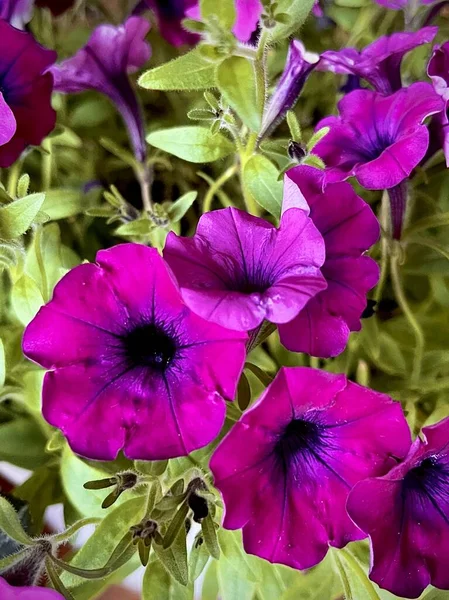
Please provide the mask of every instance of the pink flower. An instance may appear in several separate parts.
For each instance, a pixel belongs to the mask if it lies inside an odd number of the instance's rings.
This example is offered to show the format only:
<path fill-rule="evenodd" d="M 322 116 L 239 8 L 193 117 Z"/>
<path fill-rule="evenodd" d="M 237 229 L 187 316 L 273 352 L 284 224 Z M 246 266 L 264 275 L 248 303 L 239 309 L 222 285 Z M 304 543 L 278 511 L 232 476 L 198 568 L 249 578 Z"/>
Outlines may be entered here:
<path fill-rule="evenodd" d="M 210 464 L 217 488 L 221 491 L 225 504 L 224 527 L 228 529 L 242 529 L 245 550 L 272 562 L 285 564 L 294 568 L 305 569 L 318 564 L 326 555 L 329 545 L 340 548 L 353 540 L 363 539 L 364 533 L 353 524 L 346 511 L 346 502 L 351 488 L 359 481 L 371 476 L 383 475 L 396 463 L 392 456 L 403 458 L 411 445 L 410 432 L 399 403 L 386 396 L 349 382 L 345 376 L 307 368 L 283 368 L 255 405 L 241 417 L 214 452 Z"/>
<path fill-rule="evenodd" d="M 10 585 L 0 577 L 0 596 L 1 600 L 63 600 L 63 596 L 54 590 L 40 587 L 14 587 Z"/>
<path fill-rule="evenodd" d="M 233 400 L 245 357 L 246 335 L 209 323 L 192 313 L 184 303 L 171 273 L 156 250 L 137 244 L 124 244 L 97 253 L 97 264 L 82 264 L 67 274 L 55 288 L 53 299 L 41 309 L 25 331 L 22 348 L 27 356 L 47 369 L 43 391 L 43 414 L 49 423 L 63 431 L 74 451 L 89 458 L 112 461 L 123 447 L 126 457 L 133 459 L 158 460 L 184 455 L 211 442 L 219 433 L 225 417 L 225 398 Z"/>

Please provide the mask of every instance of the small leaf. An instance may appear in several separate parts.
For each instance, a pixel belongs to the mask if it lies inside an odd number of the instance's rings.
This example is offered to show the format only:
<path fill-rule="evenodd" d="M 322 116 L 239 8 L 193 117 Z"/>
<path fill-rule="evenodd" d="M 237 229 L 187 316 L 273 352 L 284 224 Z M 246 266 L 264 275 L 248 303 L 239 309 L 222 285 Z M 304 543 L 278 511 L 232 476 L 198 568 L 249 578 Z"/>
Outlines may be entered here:
<path fill-rule="evenodd" d="M 246 368 L 252 372 L 259 380 L 262 384 L 266 386 L 270 385 L 273 380 L 272 376 L 268 374 L 259 367 L 258 366 L 248 362 L 244 364 Z"/>
<path fill-rule="evenodd" d="M 312 150 L 318 143 L 320 141 L 325 137 L 330 130 L 330 127 L 324 127 L 320 129 L 319 129 L 311 138 L 307 144 L 307 151 L 311 153 Z"/>
<path fill-rule="evenodd" d="M 16 512 L 10 503 L 4 498 L 0 496 L 0 530 L 1 530 L 8 535 L 8 537 L 25 546 L 30 546 L 34 544 L 34 540 L 28 536 L 24 530 Z"/>
<path fill-rule="evenodd" d="M 0 207 L 0 238 L 10 240 L 18 237 L 24 234 L 31 226 L 42 207 L 45 199 L 45 193 L 36 193 L 21 198 L 5 206 Z"/>
<path fill-rule="evenodd" d="M 228 155 L 234 151 L 234 144 L 227 138 L 223 135 L 218 133 L 215 136 L 206 128 L 198 126 L 185 126 L 183 127 L 177 127 L 156 131 L 147 136 L 147 141 L 151 145 L 174 155 L 189 162 L 198 163 L 212 162 Z"/>
<path fill-rule="evenodd" d="M 190 208 L 196 199 L 198 194 L 196 191 L 192 191 L 185 194 L 177 200 L 169 207 L 167 211 L 169 218 L 172 223 L 175 223 L 181 220 Z"/>
<path fill-rule="evenodd" d="M 269 213 L 279 219 L 280 216 L 283 192 L 283 183 L 277 180 L 278 176 L 278 171 L 274 165 L 265 157 L 261 155 L 253 155 L 244 166 L 243 177 L 244 184 L 248 189 L 257 203 Z"/>
<path fill-rule="evenodd" d="M 325 169 L 325 164 L 321 158 L 316 155 L 312 154 L 308 154 L 303 161 L 302 164 L 311 166 L 317 168 L 321 170 Z"/>
<path fill-rule="evenodd" d="M 135 467 L 137 471 L 143 474 L 150 475 L 156 477 L 160 476 L 166 471 L 168 464 L 168 460 L 161 460 L 159 461 L 135 461 Z"/>
<path fill-rule="evenodd" d="M 11 294 L 11 302 L 14 312 L 21 323 L 26 326 L 34 318 L 38 311 L 45 303 L 42 293 L 34 279 L 24 273 L 21 278 L 14 284 Z"/>
<path fill-rule="evenodd" d="M 184 502 L 180 507 L 174 516 L 164 536 L 163 541 L 163 545 L 164 549 L 169 548 L 174 542 L 177 536 L 181 529 L 185 527 L 185 523 L 186 519 L 189 509 L 187 502 Z"/>
<path fill-rule="evenodd" d="M 212 557 L 218 560 L 220 557 L 220 548 L 218 542 L 215 524 L 210 514 L 201 521 L 202 534 L 204 538 L 204 542 L 206 545 L 208 550 Z"/>
<path fill-rule="evenodd" d="M 287 38 L 301 27 L 311 11 L 315 3 L 315 0 L 279 0 L 278 3 L 277 11 L 283 15 L 285 15 L 289 18 L 288 20 L 283 16 L 282 21 L 288 21 L 285 24 L 280 22 L 272 29 L 272 40 L 275 41 L 283 40 Z"/>
<path fill-rule="evenodd" d="M 148 235 L 154 227 L 154 224 L 150 220 L 146 218 L 141 219 L 122 224 L 115 230 L 115 234 L 121 236 L 133 236 Z"/>
<path fill-rule="evenodd" d="M 210 557 L 210 555 L 206 545 L 203 540 L 202 543 L 198 543 L 198 538 L 196 538 L 189 556 L 189 568 L 190 578 L 193 583 L 199 576 L 200 576 L 204 569 Z"/>
<path fill-rule="evenodd" d="M 143 73 L 138 80 L 138 84 L 142 87 L 147 89 L 168 91 L 195 90 L 207 89 L 215 86 L 215 67 L 213 64 L 202 57 L 197 48 L 169 62 Z"/>
<path fill-rule="evenodd" d="M 201 16 L 204 21 L 206 21 L 214 16 L 225 29 L 231 30 L 235 22 L 236 14 L 235 4 L 234 0 L 200 0 L 200 6 Z"/>
<path fill-rule="evenodd" d="M 89 198 L 89 195 L 83 195 L 82 191 L 78 189 L 66 188 L 56 188 L 56 189 L 47 190 L 44 202 L 41 209 L 48 215 L 51 220 L 57 220 L 66 218 L 85 212 Z"/>
<path fill-rule="evenodd" d="M 142 588 L 142 600 L 193 600 L 193 586 L 191 585 L 184 587 L 174 580 L 159 561 L 151 561 L 148 565 L 145 571 Z"/>
<path fill-rule="evenodd" d="M 295 113 L 291 110 L 287 112 L 286 117 L 292 140 L 297 142 L 301 142 L 302 136 L 301 128 L 299 122 Z"/>
<path fill-rule="evenodd" d="M 20 198 L 26 196 L 28 193 L 29 188 L 30 184 L 30 177 L 29 175 L 25 173 L 20 178 L 18 182 L 17 189 L 17 196 Z"/>
<path fill-rule="evenodd" d="M 342 581 L 346 600 L 381 600 L 375 589 L 365 573 L 362 567 L 355 557 L 346 549 L 333 550 L 333 556 Z"/>
<path fill-rule="evenodd" d="M 184 528 L 181 528 L 173 544 L 168 549 L 164 549 L 160 544 L 153 544 L 154 551 L 164 567 L 173 578 L 183 586 L 187 586 L 189 578 L 187 558 L 186 539 L 186 533 Z"/>
<path fill-rule="evenodd" d="M 261 115 L 258 109 L 258 94 L 254 67 L 252 62 L 244 57 L 233 56 L 226 59 L 219 64 L 217 68 L 216 75 L 218 87 L 227 103 L 231 106 L 243 122 L 248 127 L 253 131 L 259 131 L 261 124 Z M 217 4 L 216 0 L 212 1 Z"/>

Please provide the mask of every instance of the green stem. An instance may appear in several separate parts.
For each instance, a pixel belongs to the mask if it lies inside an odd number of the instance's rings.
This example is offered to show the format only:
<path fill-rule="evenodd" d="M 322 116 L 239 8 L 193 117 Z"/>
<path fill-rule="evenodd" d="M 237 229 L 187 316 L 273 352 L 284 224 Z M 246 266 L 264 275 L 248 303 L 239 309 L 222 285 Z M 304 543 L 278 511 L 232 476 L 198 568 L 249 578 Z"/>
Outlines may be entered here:
<path fill-rule="evenodd" d="M 50 558 L 46 558 L 46 572 L 51 583 L 54 589 L 58 592 L 67 600 L 75 600 L 74 597 L 68 589 L 64 585 L 61 580 L 57 571 Z"/>
<path fill-rule="evenodd" d="M 203 206 L 203 213 L 209 212 L 211 209 L 212 202 L 215 195 L 223 186 L 225 183 L 235 175 L 238 169 L 238 164 L 233 164 L 211 185 L 204 199 Z"/>
<path fill-rule="evenodd" d="M 146 212 L 152 213 L 152 209 L 151 188 L 153 177 L 153 167 L 143 164 L 140 169 L 136 171 L 136 175 L 141 189 L 141 194 L 143 207 Z"/>
<path fill-rule="evenodd" d="M 410 307 L 407 301 L 402 284 L 399 269 L 400 254 L 399 249 L 396 245 L 393 249 L 391 260 L 391 278 L 394 292 L 399 305 L 410 325 L 414 333 L 416 346 L 414 355 L 413 366 L 411 377 L 411 384 L 415 385 L 419 382 L 424 351 L 425 340 L 423 332 Z"/>
<path fill-rule="evenodd" d="M 380 221 L 382 232 L 380 244 L 381 249 L 380 272 L 379 281 L 374 294 L 374 300 L 378 303 L 382 298 L 383 291 L 388 275 L 388 267 L 389 263 L 388 258 L 388 247 L 389 241 L 386 234 L 388 226 L 388 192 L 384 191 L 382 198 L 382 202 L 379 221 Z"/>
<path fill-rule="evenodd" d="M 42 158 L 41 175 L 42 173 L 42 189 L 46 191 L 51 188 L 52 178 L 52 174 L 53 162 L 51 141 L 48 137 L 47 139 L 43 141 L 42 146 L 43 149 L 48 152 L 48 154 L 44 154 Z"/>
<path fill-rule="evenodd" d="M 41 277 L 42 283 L 42 296 L 45 302 L 47 302 L 50 300 L 49 295 L 48 283 L 47 278 L 44 260 L 43 258 L 41 245 L 42 233 L 42 226 L 39 226 L 36 230 L 34 241 L 35 252 L 38 265 Z"/>

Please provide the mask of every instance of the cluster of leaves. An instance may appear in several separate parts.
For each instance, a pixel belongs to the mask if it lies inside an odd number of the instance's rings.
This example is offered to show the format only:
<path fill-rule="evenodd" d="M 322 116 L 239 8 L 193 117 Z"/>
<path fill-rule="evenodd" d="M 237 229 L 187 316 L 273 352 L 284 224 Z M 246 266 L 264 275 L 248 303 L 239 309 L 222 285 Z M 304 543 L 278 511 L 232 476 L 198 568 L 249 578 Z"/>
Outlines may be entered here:
<path fill-rule="evenodd" d="M 0 571 L 36 552 L 53 585 L 68 598 L 86 600 L 146 563 L 142 598 L 191 599 L 200 588 L 204 600 L 272 600 L 340 598 L 392 600 L 393 596 L 368 582 L 366 543 L 352 544 L 348 550 L 333 553 L 320 566 L 304 574 L 244 554 L 240 533 L 218 529 L 222 508 L 209 480 L 207 464 L 214 445 L 185 458 L 161 463 L 132 463 L 121 457 L 110 463 L 94 463 L 75 457 L 60 434 L 47 425 L 39 412 L 43 372 L 24 359 L 20 349 L 23 329 L 49 297 L 60 278 L 83 259 L 93 259 L 97 250 L 127 239 L 162 248 L 168 231 L 192 233 L 201 213 L 220 206 L 239 206 L 272 220 L 279 218 L 283 187 L 282 174 L 292 163 L 291 143 L 300 144 L 304 151 L 301 162 L 321 167 L 312 150 L 318 138 L 312 131 L 318 119 L 333 112 L 338 95 L 335 75 L 314 72 L 296 108 L 269 139 L 258 139 L 267 94 L 284 66 L 288 37 L 302 25 L 313 4 L 312 0 L 280 0 L 276 5 L 265 2 L 265 33 L 256 49 L 240 46 L 229 33 L 235 16 L 230 0 L 202 0 L 202 20 L 185 24 L 203 36 L 201 44 L 181 56 L 163 42 L 154 28 L 150 34 L 155 66 L 138 78 L 147 122 L 150 150 L 147 166 L 152 174 L 153 210 L 142 209 L 138 180 L 143 172 L 126 146 L 126 133 L 111 105 L 97 94 L 55 98 L 59 125 L 39 149 L 33 149 L 1 177 L 0 200 L 0 459 L 33 471 L 29 479 L 12 493 L 27 505 L 30 518 L 26 533 L 9 503 L 0 499 L 0 528 L 8 535 L 7 544 L 0 540 Z M 398 255 L 401 287 L 394 286 L 386 259 L 392 250 L 385 236 L 372 253 L 382 266 L 382 279 L 373 293 L 375 311 L 339 358 L 325 361 L 287 352 L 271 328 L 255 342 L 239 384 L 237 403 L 230 404 L 223 435 L 268 384 L 280 365 L 308 365 L 346 374 L 356 381 L 388 393 L 402 402 L 414 432 L 448 414 L 449 360 L 446 331 L 449 324 L 449 250 L 445 227 L 449 225 L 449 174 L 440 155 L 412 180 L 414 201 Z M 398 13 L 387 14 L 370 0 L 335 0 L 327 13 L 335 24 L 321 32 L 311 17 L 301 31 L 307 47 L 317 52 L 343 44 L 362 46 L 397 28 Z M 35 36 L 46 45 L 56 47 L 61 57 L 72 54 L 85 40 L 92 26 L 92 13 L 81 3 L 81 9 L 54 22 L 37 15 L 30 24 Z M 41 537 L 45 507 L 62 501 L 67 530 L 48 538 Z M 57 548 L 88 523 L 97 525 L 94 533 L 78 552 L 60 559 Z M 196 490 L 208 508 L 207 515 L 192 523 L 191 482 L 200 477 L 207 489 Z M 418 48 L 405 66 L 410 79 L 423 77 L 424 51 Z M 358 190 L 379 214 L 384 229 L 387 216 L 385 197 Z M 134 473 L 140 485 L 121 490 L 122 473 Z M 422 597 L 426 600 L 442 600 L 445 594 L 432 590 Z M 124 21 L 128 7 L 117 7 L 116 22 Z M 12 539 L 20 556 L 10 559 Z M 102 491 L 107 483 L 115 486 L 112 493 Z M 98 11 L 108 2 L 96 2 Z"/>

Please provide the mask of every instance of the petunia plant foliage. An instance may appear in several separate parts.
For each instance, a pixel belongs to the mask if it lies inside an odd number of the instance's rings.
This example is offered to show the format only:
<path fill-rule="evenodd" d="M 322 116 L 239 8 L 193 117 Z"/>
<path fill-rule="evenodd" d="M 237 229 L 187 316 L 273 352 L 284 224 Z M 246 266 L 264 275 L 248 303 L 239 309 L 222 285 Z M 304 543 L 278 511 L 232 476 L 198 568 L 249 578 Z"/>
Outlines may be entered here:
<path fill-rule="evenodd" d="M 449 597 L 449 250 L 447 239 L 449 220 L 449 31 L 446 2 L 420 0 L 0 0 L 0 600 L 88 600 L 106 597 L 114 583 L 123 599 L 132 585 L 143 600 L 402 600 L 443 600 Z"/>

